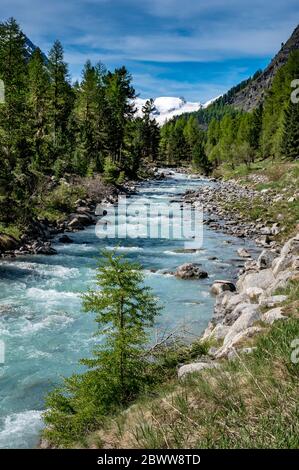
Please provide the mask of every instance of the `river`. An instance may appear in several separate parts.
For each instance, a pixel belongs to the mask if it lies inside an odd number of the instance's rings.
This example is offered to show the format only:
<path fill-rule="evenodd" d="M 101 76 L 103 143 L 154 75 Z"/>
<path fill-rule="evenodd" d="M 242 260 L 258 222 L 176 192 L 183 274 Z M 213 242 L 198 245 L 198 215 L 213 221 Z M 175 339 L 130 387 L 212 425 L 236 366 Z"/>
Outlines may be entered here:
<path fill-rule="evenodd" d="M 184 253 L 179 251 L 183 246 L 183 241 L 164 239 L 99 239 L 95 233 L 95 227 L 91 226 L 85 230 L 72 234 L 73 244 L 52 243 L 58 254 L 51 256 L 34 255 L 0 261 L 0 339 L 5 345 L 5 362 L 0 367 L 0 448 L 36 448 L 43 423 L 41 418 L 45 395 L 66 376 L 79 370 L 78 359 L 88 356 L 98 338 L 93 337 L 96 325 L 92 314 L 82 313 L 80 294 L 94 285 L 97 256 L 102 248 L 115 246 L 131 260 L 138 260 L 144 268 L 146 284 L 152 288 L 164 306 L 155 331 L 171 331 L 178 325 L 182 325 L 195 336 L 203 331 L 212 315 L 214 298 L 209 294 L 209 288 L 214 279 L 235 279 L 242 260 L 238 259 L 236 251 L 240 246 L 255 251 L 253 243 L 214 231 L 205 226 L 203 247 L 195 253 Z M 153 203 L 166 202 L 190 189 L 210 182 L 177 173 L 165 180 L 142 183 L 130 201 L 136 201 L 145 196 Z M 171 275 L 165 275 L 163 271 L 172 271 L 184 262 L 199 262 L 210 275 L 207 279 L 192 281 L 180 280 Z"/>

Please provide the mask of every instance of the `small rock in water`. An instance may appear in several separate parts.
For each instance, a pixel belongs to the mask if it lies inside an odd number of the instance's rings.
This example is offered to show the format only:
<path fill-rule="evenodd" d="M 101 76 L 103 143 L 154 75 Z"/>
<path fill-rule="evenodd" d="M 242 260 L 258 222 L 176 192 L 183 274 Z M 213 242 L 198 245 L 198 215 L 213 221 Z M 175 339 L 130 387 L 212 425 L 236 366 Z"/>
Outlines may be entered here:
<path fill-rule="evenodd" d="M 250 258 L 251 256 L 249 252 L 245 249 L 243 248 L 241 248 L 237 250 L 238 255 L 243 258 Z"/>
<path fill-rule="evenodd" d="M 236 291 L 236 287 L 235 286 L 231 281 L 223 280 L 216 280 L 213 284 L 211 288 L 211 293 L 218 295 L 224 292 L 225 291 L 235 292 Z"/>
<path fill-rule="evenodd" d="M 208 273 L 200 268 L 200 265 L 195 263 L 185 263 L 177 268 L 176 273 L 175 271 L 175 276 L 181 279 L 201 279 L 206 278 L 208 277 Z"/>
<path fill-rule="evenodd" d="M 67 235 L 66 234 L 62 235 L 59 239 L 59 242 L 67 244 L 73 243 L 73 240 Z"/>

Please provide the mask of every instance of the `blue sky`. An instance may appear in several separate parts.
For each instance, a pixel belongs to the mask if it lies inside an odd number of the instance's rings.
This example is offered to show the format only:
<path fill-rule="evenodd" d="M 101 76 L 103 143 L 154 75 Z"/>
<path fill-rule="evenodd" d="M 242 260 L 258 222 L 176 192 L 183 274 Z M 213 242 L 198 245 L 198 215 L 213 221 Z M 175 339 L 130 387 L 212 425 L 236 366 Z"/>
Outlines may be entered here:
<path fill-rule="evenodd" d="M 20 24 L 23 30 L 33 42 L 47 52 L 55 39 L 61 39 L 65 49 L 65 57 L 70 66 L 70 71 L 73 79 L 79 79 L 84 62 L 89 58 L 94 62 L 101 60 L 109 69 L 125 64 L 133 75 L 136 90 L 142 98 L 161 96 L 182 96 L 191 101 L 205 101 L 218 95 L 252 74 L 259 68 L 265 67 L 273 55 L 279 50 L 281 43 L 287 39 L 299 21 L 299 1 L 258 0 L 89 0 L 52 0 L 47 2 L 39 0 L 1 0 L 1 20 L 14 16 Z"/>

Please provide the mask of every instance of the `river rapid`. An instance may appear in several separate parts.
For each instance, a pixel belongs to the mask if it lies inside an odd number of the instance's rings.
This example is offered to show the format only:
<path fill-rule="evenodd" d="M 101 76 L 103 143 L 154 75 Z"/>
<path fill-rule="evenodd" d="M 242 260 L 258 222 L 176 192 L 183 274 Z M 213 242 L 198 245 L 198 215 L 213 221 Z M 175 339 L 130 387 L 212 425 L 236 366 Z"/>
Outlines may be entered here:
<path fill-rule="evenodd" d="M 252 242 L 226 235 L 204 226 L 203 247 L 195 253 L 185 253 L 179 250 L 184 247 L 183 241 L 167 239 L 99 239 L 95 233 L 95 227 L 91 226 L 85 230 L 70 235 L 75 243 L 66 245 L 54 241 L 53 246 L 58 252 L 53 256 L 34 255 L 0 260 L 0 339 L 5 345 L 5 362 L 0 367 L 0 448 L 31 448 L 37 446 L 41 429 L 45 395 L 62 381 L 62 377 L 81 370 L 77 363 L 80 358 L 88 357 L 98 338 L 93 336 L 96 326 L 93 315 L 82 312 L 80 293 L 94 286 L 97 258 L 101 249 L 118 246 L 118 250 L 131 260 L 139 261 L 144 269 L 146 285 L 151 287 L 164 306 L 153 333 L 173 330 L 180 325 L 189 333 L 189 340 L 200 334 L 206 327 L 212 315 L 214 299 L 208 291 L 214 279 L 235 279 L 239 268 L 243 261 L 237 256 L 237 248 L 244 247 L 253 253 L 257 250 Z M 176 173 L 164 180 L 147 182 L 139 186 L 136 194 L 129 199 L 136 202 L 145 197 L 150 199 L 151 203 L 168 202 L 181 195 L 187 190 L 211 183 L 207 180 L 192 178 L 182 174 Z M 185 262 L 201 263 L 203 269 L 209 273 L 208 279 L 189 281 L 180 280 L 164 272 L 171 272 Z"/>

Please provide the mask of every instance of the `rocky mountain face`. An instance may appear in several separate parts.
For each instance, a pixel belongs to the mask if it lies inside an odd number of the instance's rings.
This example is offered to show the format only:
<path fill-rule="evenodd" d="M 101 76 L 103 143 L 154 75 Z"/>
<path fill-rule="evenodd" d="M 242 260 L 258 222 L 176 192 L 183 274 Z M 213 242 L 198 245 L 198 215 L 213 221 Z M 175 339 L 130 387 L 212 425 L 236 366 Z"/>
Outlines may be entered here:
<path fill-rule="evenodd" d="M 33 53 L 37 48 L 38 47 L 34 44 L 32 42 L 25 34 L 25 44 L 26 52 L 28 59 L 29 61 L 29 59 Z M 42 54 L 44 58 L 45 62 L 47 62 L 47 57 L 42 51 Z"/>
<path fill-rule="evenodd" d="M 268 66 L 257 78 L 253 80 L 244 88 L 235 94 L 231 99 L 230 104 L 237 108 L 245 111 L 249 111 L 257 107 L 263 100 L 266 92 L 271 85 L 274 77 L 279 68 L 286 63 L 291 52 L 299 48 L 299 25 L 298 25 L 291 36 L 285 44 L 283 44 L 280 50 L 272 60 Z"/>

